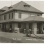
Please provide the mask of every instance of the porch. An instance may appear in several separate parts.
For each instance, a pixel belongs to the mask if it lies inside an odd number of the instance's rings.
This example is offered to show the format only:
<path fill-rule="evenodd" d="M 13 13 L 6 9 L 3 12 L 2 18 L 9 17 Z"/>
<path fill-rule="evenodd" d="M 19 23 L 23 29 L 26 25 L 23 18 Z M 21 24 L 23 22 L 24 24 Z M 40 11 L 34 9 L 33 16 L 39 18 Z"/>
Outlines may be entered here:
<path fill-rule="evenodd" d="M 31 34 L 44 34 L 44 23 L 40 22 L 42 23 L 37 22 L 29 23 L 17 23 L 19 22 L 15 23 L 12 22 L 8 23 L 4 23 L 0 24 L 0 31 L 9 32 L 10 32 L 10 28 L 12 33 L 13 32 L 16 30 L 17 30 L 17 33 L 26 33 L 28 32 L 26 31 L 31 29 Z"/>

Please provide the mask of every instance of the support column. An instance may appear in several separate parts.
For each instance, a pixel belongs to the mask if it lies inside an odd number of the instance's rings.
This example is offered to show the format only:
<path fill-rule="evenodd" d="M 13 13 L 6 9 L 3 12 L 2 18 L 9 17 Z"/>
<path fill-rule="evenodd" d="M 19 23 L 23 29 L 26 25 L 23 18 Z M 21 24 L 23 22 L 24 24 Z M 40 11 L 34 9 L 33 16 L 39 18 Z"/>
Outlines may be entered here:
<path fill-rule="evenodd" d="M 19 32 L 18 23 L 15 23 L 14 27 L 15 25 L 15 31 L 16 29 L 18 34 Z"/>
<path fill-rule="evenodd" d="M 23 32 L 25 32 L 24 28 L 25 30 L 25 23 L 21 23 L 21 32 L 25 33 Z"/>
<path fill-rule="evenodd" d="M 15 23 L 14 27 L 15 25 L 15 28 L 18 28 L 18 23 Z"/>
<path fill-rule="evenodd" d="M 15 28 L 15 23 L 12 23 L 12 32 L 14 32 Z"/>
<path fill-rule="evenodd" d="M 29 29 L 29 23 L 26 23 L 26 29 Z"/>
<path fill-rule="evenodd" d="M 2 25 L 0 23 L 0 31 L 2 31 L 1 28 Z"/>
<path fill-rule="evenodd" d="M 32 25 L 33 33 L 36 34 L 37 34 L 37 23 L 33 23 Z"/>
<path fill-rule="evenodd" d="M 26 36 L 30 36 L 28 35 L 29 33 L 29 23 L 26 23 Z"/>
<path fill-rule="evenodd" d="M 29 23 L 26 23 L 26 33 L 28 34 L 29 27 Z"/>
<path fill-rule="evenodd" d="M 41 33 L 42 35 L 43 31 L 42 33 L 43 29 L 43 22 L 40 27 Z"/>
<path fill-rule="evenodd" d="M 18 27 L 18 23 L 13 23 L 12 26 L 12 27 L 15 31 Z"/>

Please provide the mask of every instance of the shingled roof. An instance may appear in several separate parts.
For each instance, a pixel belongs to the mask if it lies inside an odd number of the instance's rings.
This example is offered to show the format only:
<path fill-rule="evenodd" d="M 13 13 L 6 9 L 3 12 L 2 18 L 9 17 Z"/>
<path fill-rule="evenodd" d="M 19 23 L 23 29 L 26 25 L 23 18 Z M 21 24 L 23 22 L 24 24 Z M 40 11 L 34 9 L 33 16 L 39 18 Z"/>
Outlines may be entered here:
<path fill-rule="evenodd" d="M 6 11 L 1 14 L 3 14 L 13 10 L 18 10 L 30 12 L 41 13 L 43 14 L 44 13 L 34 7 L 22 1 L 20 2 L 19 2 L 16 4 L 12 6 L 9 6 L 13 8 L 8 9 L 10 8 L 8 7 L 6 7 Z M 3 9 L 4 11 L 4 8 Z"/>
<path fill-rule="evenodd" d="M 40 16 L 29 16 L 29 17 L 24 19 L 23 21 L 39 21 L 44 22 L 44 18 Z"/>
<path fill-rule="evenodd" d="M 42 13 L 44 13 L 34 7 L 22 1 L 12 6 L 14 8 L 12 9 L 20 10 L 32 12 Z M 26 6 L 27 6 L 27 7 L 26 8 Z"/>
<path fill-rule="evenodd" d="M 0 9 L 7 11 L 8 9 L 7 5 L 6 7 L 5 5 L 4 7 Z"/>
<path fill-rule="evenodd" d="M 10 20 L 0 21 L 0 23 L 9 22 L 44 22 L 44 18 L 39 16 L 29 16 L 29 17 L 22 20 L 15 19 L 11 20 L 10 18 Z"/>

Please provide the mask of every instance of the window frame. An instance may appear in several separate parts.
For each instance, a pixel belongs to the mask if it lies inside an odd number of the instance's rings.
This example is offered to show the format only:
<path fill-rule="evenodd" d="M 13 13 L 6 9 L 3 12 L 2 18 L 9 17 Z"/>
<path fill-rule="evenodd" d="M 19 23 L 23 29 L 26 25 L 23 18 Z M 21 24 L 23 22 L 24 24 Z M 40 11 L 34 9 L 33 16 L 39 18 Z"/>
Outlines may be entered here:
<path fill-rule="evenodd" d="M 4 15 L 4 20 L 6 20 L 6 15 Z"/>
<path fill-rule="evenodd" d="M 13 12 L 12 14 L 12 19 L 13 17 Z"/>
<path fill-rule="evenodd" d="M 18 17 L 21 18 L 21 14 L 20 12 Z"/>
<path fill-rule="evenodd" d="M 9 15 L 9 20 L 10 18 L 10 13 Z"/>

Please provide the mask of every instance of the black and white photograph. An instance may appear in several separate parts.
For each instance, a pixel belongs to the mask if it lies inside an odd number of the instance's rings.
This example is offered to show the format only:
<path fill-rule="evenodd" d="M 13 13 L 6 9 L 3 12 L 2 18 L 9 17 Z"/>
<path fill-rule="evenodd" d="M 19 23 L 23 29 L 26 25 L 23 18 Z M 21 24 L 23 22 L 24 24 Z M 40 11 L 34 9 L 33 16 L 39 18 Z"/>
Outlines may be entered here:
<path fill-rule="evenodd" d="M 0 43 L 44 43 L 44 1 L 15 1 L 9 0 L 11 1 L 0 1 Z"/>

